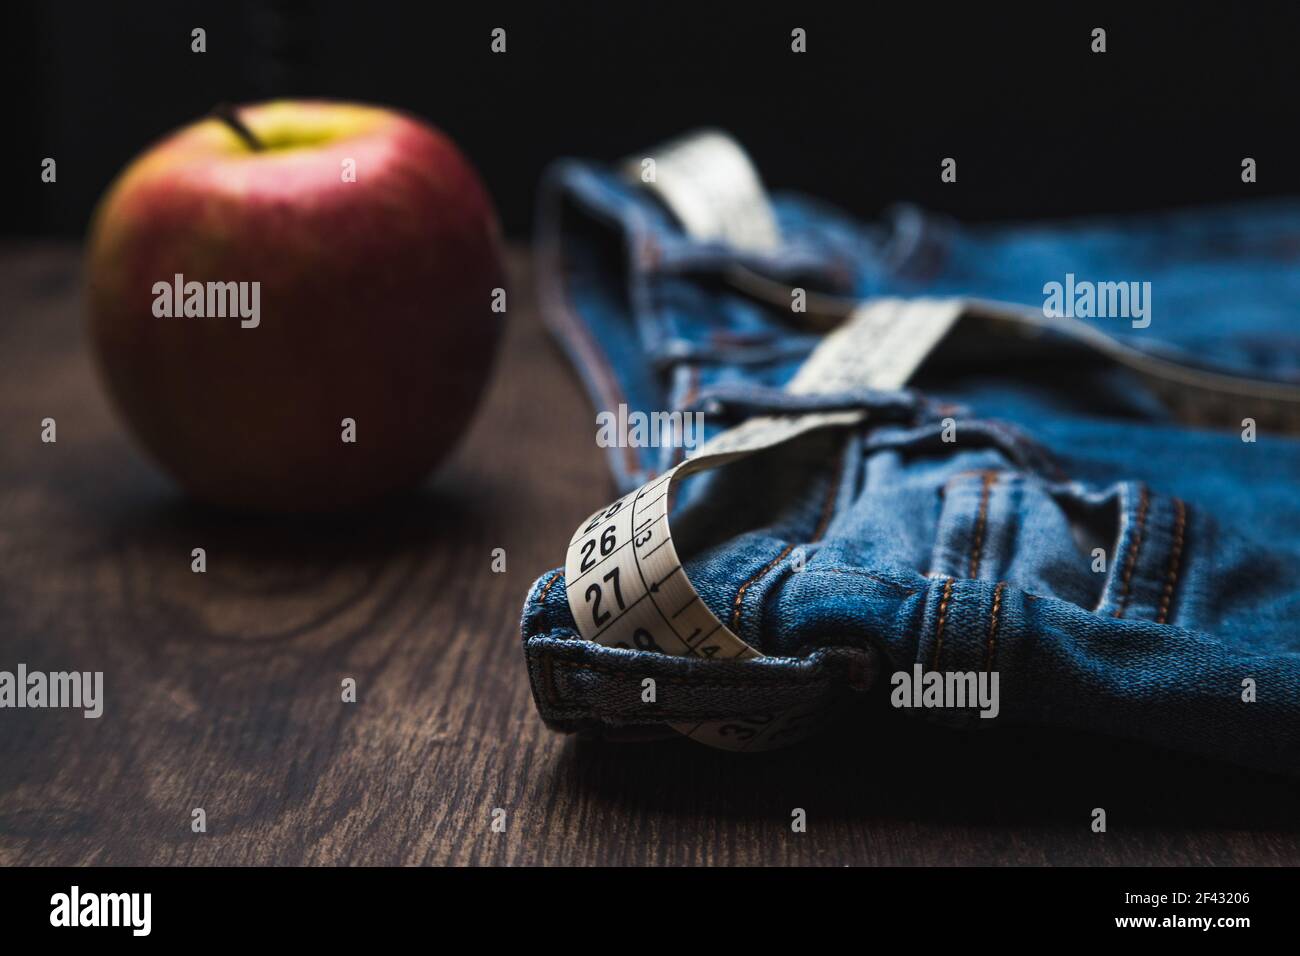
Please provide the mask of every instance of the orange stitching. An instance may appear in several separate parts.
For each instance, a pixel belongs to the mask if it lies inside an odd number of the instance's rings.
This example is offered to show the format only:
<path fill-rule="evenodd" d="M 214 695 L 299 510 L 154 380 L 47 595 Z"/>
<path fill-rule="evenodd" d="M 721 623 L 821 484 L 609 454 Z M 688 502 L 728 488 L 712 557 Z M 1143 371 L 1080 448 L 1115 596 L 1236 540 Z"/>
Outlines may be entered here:
<path fill-rule="evenodd" d="M 1143 539 L 1149 501 L 1147 488 L 1144 484 L 1141 489 L 1136 528 L 1131 542 L 1126 560 L 1126 567 L 1122 580 L 1120 602 L 1113 616 L 1119 618 L 1123 616 L 1128 604 L 1131 580 Z"/>
<path fill-rule="evenodd" d="M 1007 583 L 1003 581 L 996 586 L 994 594 L 990 626 L 987 644 L 987 651 L 985 669 L 991 670 L 996 650 L 996 641 L 1002 595 Z"/>
<path fill-rule="evenodd" d="M 1158 614 L 1156 622 L 1162 624 L 1166 623 L 1177 578 L 1179 573 L 1183 546 L 1186 521 L 1186 507 L 1184 501 L 1175 498 L 1176 518 L 1174 537 L 1174 544 Z"/>
<path fill-rule="evenodd" d="M 735 596 L 731 618 L 731 627 L 734 632 L 738 628 L 742 602 L 749 587 L 778 564 L 794 550 L 796 544 L 792 543 L 786 545 L 778 555 L 743 582 Z M 839 465 L 832 472 L 827 495 L 818 524 L 810 541 L 814 542 L 820 539 L 829 523 L 838 491 L 838 484 L 834 476 L 840 472 Z"/>
<path fill-rule="evenodd" d="M 784 559 L 795 547 L 795 543 L 790 543 L 773 559 L 743 583 L 738 590 L 733 603 L 733 611 L 731 617 L 731 626 L 733 631 L 737 629 L 743 598 L 748 589 L 756 580 L 764 575 Z"/>
<path fill-rule="evenodd" d="M 549 581 L 544 586 L 537 599 L 538 603 L 543 601 L 554 583 L 563 576 L 564 572 L 562 571 L 557 571 Z"/>
<path fill-rule="evenodd" d="M 936 629 L 936 642 L 932 665 L 932 669 L 938 670 L 943 641 L 943 635 L 948 607 L 953 588 L 953 578 L 949 577 L 946 581 L 944 590 L 940 605 Z"/>
<path fill-rule="evenodd" d="M 991 487 L 996 478 L 995 472 L 986 471 L 981 474 L 981 495 L 976 526 L 968 568 L 968 578 L 977 579 L 980 566 L 983 541 L 987 523 L 987 512 Z"/>

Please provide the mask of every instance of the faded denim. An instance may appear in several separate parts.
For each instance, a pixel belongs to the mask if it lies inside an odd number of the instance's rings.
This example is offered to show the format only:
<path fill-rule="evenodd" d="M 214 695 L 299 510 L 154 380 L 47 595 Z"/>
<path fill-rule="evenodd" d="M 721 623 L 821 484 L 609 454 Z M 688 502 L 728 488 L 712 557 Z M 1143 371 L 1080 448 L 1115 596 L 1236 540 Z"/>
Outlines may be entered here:
<path fill-rule="evenodd" d="M 694 542 L 685 569 L 711 611 L 766 657 L 747 663 L 724 663 L 602 647 L 580 639 L 566 603 L 562 569 L 542 574 L 527 596 L 521 628 L 536 704 L 550 726 L 632 738 L 672 721 L 718 719 L 810 703 L 841 710 L 865 694 L 888 694 L 888 675 L 921 662 L 927 669 L 999 672 L 1002 710 L 996 721 L 967 721 L 974 713 L 916 712 L 980 725 L 1003 721 L 1086 729 L 1282 772 L 1300 771 L 1300 439 L 1261 425 L 1256 442 L 1243 442 L 1240 419 L 1270 417 L 1246 401 L 1229 410 L 1227 427 L 1193 426 L 1175 416 L 1140 377 L 1052 336 L 1012 344 L 959 335 L 943 345 L 904 391 L 797 397 L 780 392 L 821 332 L 727 283 L 736 264 L 775 282 L 852 300 L 875 296 L 956 295 L 1042 306 L 1044 284 L 1065 277 L 1152 282 L 1152 324 L 1139 330 L 1120 318 L 1091 320 L 1113 337 L 1189 365 L 1300 384 L 1300 204 L 1237 205 L 1119 219 L 969 229 L 906 206 L 877 224 L 861 225 L 815 201 L 783 194 L 772 198 L 784 240 L 775 254 L 759 255 L 687 237 L 651 195 L 599 165 L 565 161 L 544 182 L 539 256 L 544 310 L 599 409 L 704 410 L 710 434 L 760 413 L 850 405 L 873 410 L 863 427 L 824 432 L 689 481 L 677 498 L 673 531 Z M 620 493 L 680 461 L 680 449 L 610 449 L 610 466 Z M 641 679 L 658 680 L 658 703 L 641 703 Z M 943 442 L 944 419 L 955 421 L 957 442 Z M 1104 549 L 1106 571 L 1094 572 L 1094 548 Z M 1246 680 L 1254 682 L 1256 701 L 1242 700 Z"/>

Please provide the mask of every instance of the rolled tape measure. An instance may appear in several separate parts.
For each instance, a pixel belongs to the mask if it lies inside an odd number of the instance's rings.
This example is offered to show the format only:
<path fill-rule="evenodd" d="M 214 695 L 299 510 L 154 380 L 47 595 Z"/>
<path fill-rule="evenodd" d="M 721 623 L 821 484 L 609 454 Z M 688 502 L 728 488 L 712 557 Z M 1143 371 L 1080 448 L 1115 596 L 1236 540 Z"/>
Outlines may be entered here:
<path fill-rule="evenodd" d="M 566 556 L 565 579 L 570 609 L 582 638 L 599 644 L 718 661 L 745 661 L 763 656 L 713 615 L 687 577 L 672 538 L 669 520 L 670 495 L 675 481 L 776 446 L 816 429 L 859 424 L 867 417 L 865 408 L 793 415 L 755 417 L 711 439 L 691 458 L 591 515 L 572 535 Z M 794 394 L 830 393 L 859 388 L 899 388 L 960 316 L 964 304 L 956 300 L 889 300 L 867 304 L 816 348 L 786 388 Z M 765 750 L 801 739 L 814 726 L 816 714 L 805 708 L 773 714 L 755 714 L 674 726 L 678 731 L 706 744 L 732 750 Z"/>

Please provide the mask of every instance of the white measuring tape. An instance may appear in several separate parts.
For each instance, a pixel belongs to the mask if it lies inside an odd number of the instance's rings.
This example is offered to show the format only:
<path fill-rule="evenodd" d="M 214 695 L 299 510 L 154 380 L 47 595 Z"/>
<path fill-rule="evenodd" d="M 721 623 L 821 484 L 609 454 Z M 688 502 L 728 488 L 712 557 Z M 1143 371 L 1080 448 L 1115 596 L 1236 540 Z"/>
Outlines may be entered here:
<path fill-rule="evenodd" d="M 669 495 L 677 479 L 720 466 L 820 428 L 858 424 L 867 416 L 865 409 L 752 418 L 710 440 L 696 455 L 590 516 L 570 538 L 564 575 L 570 609 L 582 638 L 599 644 L 714 660 L 747 660 L 763 656 L 714 616 L 686 576 L 672 539 L 668 514 Z M 863 388 L 894 389 L 902 386 L 938 342 L 945 336 L 965 307 L 960 300 L 890 300 L 873 301 L 820 343 L 786 388 L 793 394 L 831 393 Z M 798 740 L 812 723 L 813 712 L 798 710 L 673 726 L 688 736 L 714 746 L 736 750 L 765 749 Z"/>
<path fill-rule="evenodd" d="M 688 235 L 701 240 L 721 239 L 733 247 L 771 253 L 780 246 L 779 228 L 758 173 L 748 156 L 736 141 L 723 132 L 703 130 L 653 149 L 648 157 L 627 159 L 623 164 L 625 176 L 655 193 L 673 212 Z M 653 174 L 645 164 L 652 164 Z"/>

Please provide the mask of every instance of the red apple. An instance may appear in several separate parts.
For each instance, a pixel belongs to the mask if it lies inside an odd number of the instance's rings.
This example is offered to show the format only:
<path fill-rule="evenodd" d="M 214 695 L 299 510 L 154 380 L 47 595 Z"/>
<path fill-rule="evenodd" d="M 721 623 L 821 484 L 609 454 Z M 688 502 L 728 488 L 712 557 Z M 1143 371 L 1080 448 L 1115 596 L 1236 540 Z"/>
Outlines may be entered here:
<path fill-rule="evenodd" d="M 241 108 L 230 120 L 204 119 L 173 133 L 132 162 L 102 200 L 90 229 L 88 271 L 91 340 L 110 393 L 140 442 L 186 490 L 201 500 L 244 510 L 317 511 L 351 507 L 419 482 L 454 444 L 473 415 L 501 332 L 502 253 L 495 213 L 479 177 L 451 141 L 425 123 L 387 110 L 354 104 L 282 101 Z M 347 442 L 345 418 L 356 424 Z M 179 275 L 183 297 L 173 303 Z"/>

